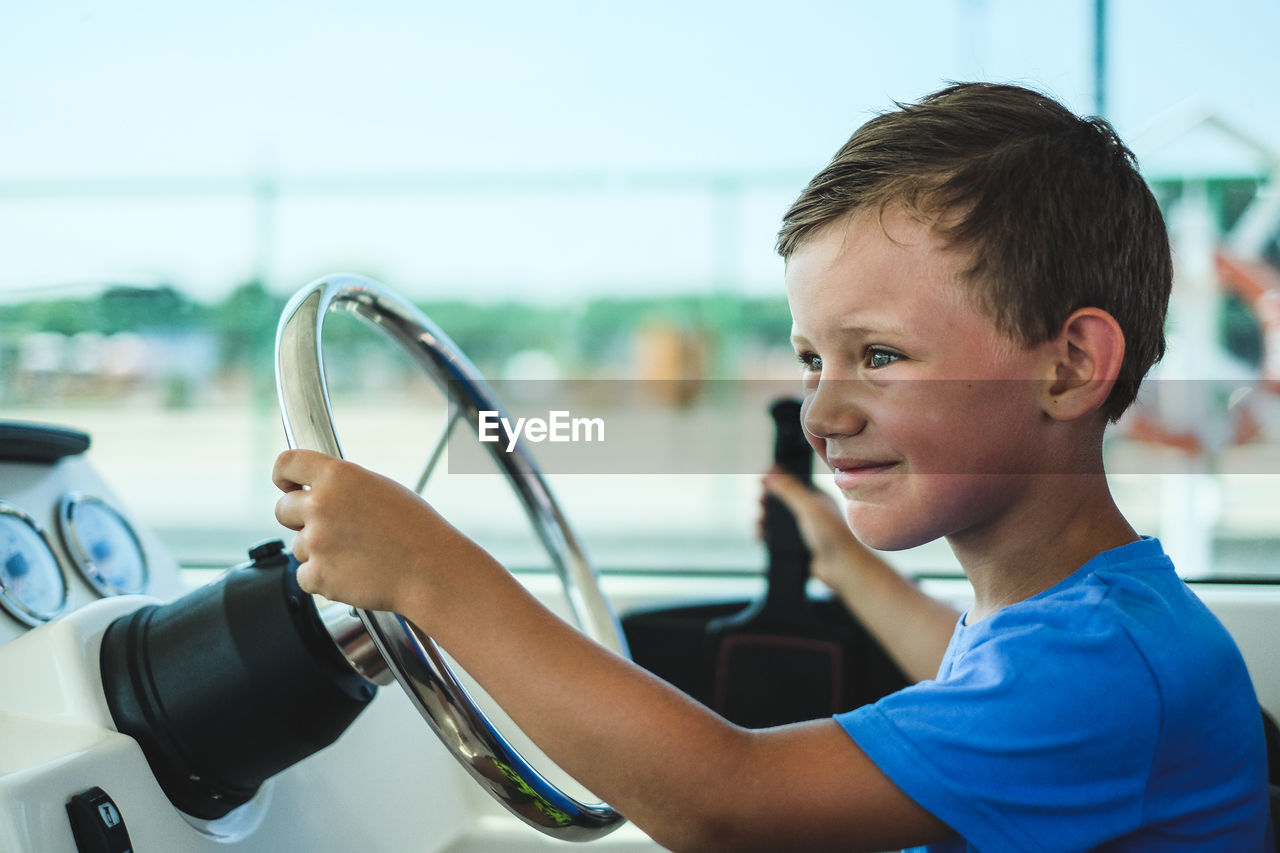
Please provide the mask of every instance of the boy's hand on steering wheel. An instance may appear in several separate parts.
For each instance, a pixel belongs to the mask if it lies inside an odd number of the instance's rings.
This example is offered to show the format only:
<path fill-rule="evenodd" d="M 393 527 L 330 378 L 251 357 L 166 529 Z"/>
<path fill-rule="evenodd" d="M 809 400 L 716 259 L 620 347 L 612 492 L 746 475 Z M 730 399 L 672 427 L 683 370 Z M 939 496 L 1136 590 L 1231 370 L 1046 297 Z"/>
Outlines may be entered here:
<path fill-rule="evenodd" d="M 277 521 L 298 533 L 291 548 L 299 561 L 298 581 L 304 590 L 365 609 L 403 612 L 410 601 L 420 601 L 447 577 L 449 566 L 458 564 L 462 549 L 479 549 L 431 508 L 420 496 L 395 481 L 347 461 L 309 450 L 288 450 L 278 457 L 273 470 L 273 483 L 284 492 L 276 504 Z"/>

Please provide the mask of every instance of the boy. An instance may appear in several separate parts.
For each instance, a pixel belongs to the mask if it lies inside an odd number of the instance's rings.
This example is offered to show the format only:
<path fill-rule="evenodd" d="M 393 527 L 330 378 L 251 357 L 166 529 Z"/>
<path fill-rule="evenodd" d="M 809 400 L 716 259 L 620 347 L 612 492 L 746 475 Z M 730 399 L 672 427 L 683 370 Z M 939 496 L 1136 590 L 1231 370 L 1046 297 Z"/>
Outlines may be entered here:
<path fill-rule="evenodd" d="M 963 620 L 861 564 L 865 555 L 817 506 L 775 476 L 769 486 L 797 508 L 823 571 L 833 578 L 864 578 L 887 643 L 920 682 L 867 708 L 824 720 L 760 731 L 741 730 L 565 626 L 522 589 L 495 561 L 405 488 L 346 462 L 301 450 L 277 460 L 278 519 L 293 530 L 303 588 L 362 607 L 400 612 L 436 638 L 562 767 L 671 850 L 875 850 L 928 843 L 930 850 L 1265 850 L 1268 821 L 1259 710 L 1240 656 L 1225 631 L 1179 582 L 1155 541 L 1138 538 L 1111 500 L 1102 467 L 1102 431 L 1132 400 L 1141 377 L 1159 356 L 1172 267 L 1160 214 L 1124 148 L 1104 122 L 1079 120 L 1053 101 L 1017 86 L 958 85 L 866 123 L 792 205 L 779 238 L 805 389 L 804 427 L 842 492 L 852 533 L 872 547 L 895 549 L 946 536 L 974 587 L 975 601 Z M 473 632 L 481 623 L 504 626 L 500 639 Z"/>

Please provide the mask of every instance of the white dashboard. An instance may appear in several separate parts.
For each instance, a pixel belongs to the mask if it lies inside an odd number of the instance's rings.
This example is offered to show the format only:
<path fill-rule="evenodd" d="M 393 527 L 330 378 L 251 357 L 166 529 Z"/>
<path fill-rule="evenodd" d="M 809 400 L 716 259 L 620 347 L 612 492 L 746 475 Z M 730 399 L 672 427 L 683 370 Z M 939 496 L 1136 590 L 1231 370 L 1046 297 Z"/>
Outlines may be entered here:
<path fill-rule="evenodd" d="M 198 818 L 177 808 L 160 786 L 139 741 L 119 731 L 108 702 L 99 659 L 104 635 L 112 623 L 189 592 L 178 566 L 146 527 L 135 520 L 92 466 L 71 430 L 34 435 L 32 425 L 4 424 L 0 458 L 0 592 L 6 599 L 0 614 L 0 853 L 83 853 L 115 850 L 148 853 L 235 851 L 419 851 L 447 853 L 542 850 L 564 845 L 521 824 L 482 793 L 438 742 L 397 686 L 384 687 L 334 743 L 265 781 L 248 801 L 217 818 Z M 628 824 L 591 847 L 620 853 L 660 849 Z M 193 684 L 213 677 L 197 654 L 187 673 Z M 207 726 L 215 732 L 235 710 L 214 708 Z M 68 505 L 92 508 L 76 525 L 66 522 Z M 32 453 L 18 444 L 34 437 L 50 453 Z M 72 831 L 75 822 L 90 826 L 89 836 Z"/>

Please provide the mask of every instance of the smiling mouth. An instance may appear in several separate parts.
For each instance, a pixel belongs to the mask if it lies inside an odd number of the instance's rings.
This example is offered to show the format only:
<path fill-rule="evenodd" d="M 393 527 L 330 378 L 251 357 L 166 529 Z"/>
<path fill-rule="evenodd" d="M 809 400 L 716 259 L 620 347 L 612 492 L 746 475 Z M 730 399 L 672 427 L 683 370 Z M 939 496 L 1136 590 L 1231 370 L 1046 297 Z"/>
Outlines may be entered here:
<path fill-rule="evenodd" d="M 895 461 L 876 462 L 866 461 L 841 461 L 832 464 L 833 478 L 836 486 L 843 490 L 855 487 L 883 474 L 894 472 L 898 469 L 899 463 Z"/>

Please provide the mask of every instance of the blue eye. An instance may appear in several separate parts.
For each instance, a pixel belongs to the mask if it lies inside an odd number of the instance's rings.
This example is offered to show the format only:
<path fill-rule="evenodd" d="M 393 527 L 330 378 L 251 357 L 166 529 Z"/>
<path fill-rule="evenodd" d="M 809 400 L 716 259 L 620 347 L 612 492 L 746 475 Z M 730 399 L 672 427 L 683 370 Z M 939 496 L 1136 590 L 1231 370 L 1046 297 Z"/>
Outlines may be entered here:
<path fill-rule="evenodd" d="M 864 359 L 866 366 L 870 369 L 877 369 L 885 367 L 901 358 L 899 354 L 883 349 L 872 347 L 867 350 Z"/>
<path fill-rule="evenodd" d="M 797 352 L 797 359 L 805 370 L 811 372 L 821 372 L 822 368 L 822 358 L 812 351 Z"/>

